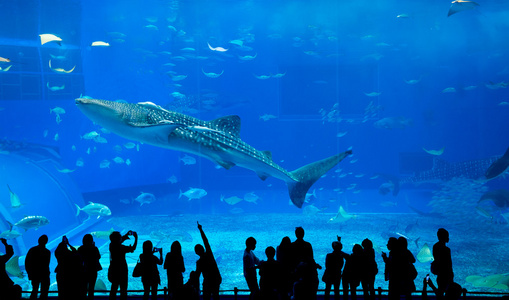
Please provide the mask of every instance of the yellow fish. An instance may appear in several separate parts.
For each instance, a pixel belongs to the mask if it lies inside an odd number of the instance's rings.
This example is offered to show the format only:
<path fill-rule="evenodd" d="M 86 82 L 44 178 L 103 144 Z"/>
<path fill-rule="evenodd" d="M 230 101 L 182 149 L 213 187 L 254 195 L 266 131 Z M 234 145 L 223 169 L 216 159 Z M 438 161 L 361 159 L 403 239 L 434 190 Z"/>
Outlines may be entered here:
<path fill-rule="evenodd" d="M 437 156 L 442 155 L 445 149 L 445 147 L 442 148 L 438 150 L 428 150 L 424 148 L 422 148 L 424 151 L 432 155 L 436 155 Z"/>
<path fill-rule="evenodd" d="M 71 69 L 70 70 L 66 70 L 62 68 L 52 68 L 51 62 L 51 58 L 49 61 L 49 68 L 53 71 L 59 73 L 69 73 L 73 72 L 76 66 L 75 66 Z"/>

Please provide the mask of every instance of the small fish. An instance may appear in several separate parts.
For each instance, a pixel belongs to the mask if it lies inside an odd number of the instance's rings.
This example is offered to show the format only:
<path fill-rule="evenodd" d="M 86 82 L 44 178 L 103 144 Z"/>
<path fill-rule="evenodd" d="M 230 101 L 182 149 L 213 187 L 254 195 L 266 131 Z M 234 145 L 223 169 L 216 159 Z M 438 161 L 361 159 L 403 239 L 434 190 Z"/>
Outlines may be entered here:
<path fill-rule="evenodd" d="M 445 149 L 445 147 L 440 148 L 442 149 L 436 150 L 428 150 L 424 148 L 422 148 L 425 152 L 429 153 L 429 154 L 437 156 L 442 155 Z"/>
<path fill-rule="evenodd" d="M 253 74 L 255 78 L 262 80 L 266 80 L 271 78 L 271 75 L 257 75 Z"/>
<path fill-rule="evenodd" d="M 41 45 L 43 45 L 49 42 L 55 41 L 56 42 L 61 46 L 61 43 L 59 43 L 63 40 L 61 38 L 55 35 L 51 34 L 41 34 L 39 35 L 41 40 Z"/>
<path fill-rule="evenodd" d="M 145 28 L 156 31 L 157 29 L 158 31 L 158 27 L 155 25 L 152 24 L 144 26 Z"/>
<path fill-rule="evenodd" d="M 382 94 L 380 93 L 382 92 L 372 92 L 368 93 L 364 93 L 366 96 L 371 97 L 376 97 Z"/>
<path fill-rule="evenodd" d="M 207 43 L 208 46 L 210 50 L 220 52 L 225 52 L 229 50 L 222 47 L 213 47 L 209 44 L 211 43 Z"/>
<path fill-rule="evenodd" d="M 173 175 L 166 180 L 172 184 L 174 184 L 178 182 L 178 180 L 176 176 L 174 175 Z"/>
<path fill-rule="evenodd" d="M 0 62 L 11 62 L 11 60 L 7 58 L 1 57 L 0 58 Z"/>
<path fill-rule="evenodd" d="M 106 205 L 98 203 L 88 202 L 90 203 L 82 208 L 81 208 L 76 204 L 75 203 L 77 210 L 76 217 L 78 216 L 81 211 L 83 211 L 89 215 L 90 216 L 97 216 L 97 220 L 98 219 L 102 216 L 109 216 L 111 215 L 111 211 Z"/>
<path fill-rule="evenodd" d="M 255 192 L 249 192 L 251 193 L 246 193 L 244 196 L 244 201 L 252 203 L 257 204 L 257 201 L 261 198 L 254 193 Z"/>
<path fill-rule="evenodd" d="M 75 170 L 75 169 L 73 170 L 65 168 L 63 169 L 57 169 L 58 172 L 63 173 L 65 174 L 74 172 Z"/>
<path fill-rule="evenodd" d="M 107 143 L 107 142 L 106 138 L 99 136 L 96 137 L 92 140 L 95 140 L 93 141 L 97 143 L 101 143 L 103 144 Z"/>
<path fill-rule="evenodd" d="M 286 71 L 285 73 L 277 73 L 270 76 L 273 78 L 281 78 L 286 75 Z"/>
<path fill-rule="evenodd" d="M 243 199 L 236 196 L 231 197 L 227 198 L 225 198 L 222 194 L 220 197 L 220 201 L 223 202 L 224 202 L 230 205 L 234 205 L 242 201 L 243 201 Z"/>
<path fill-rule="evenodd" d="M 244 42 L 241 40 L 235 39 L 237 40 L 233 40 L 229 41 L 229 43 L 242 47 Z"/>
<path fill-rule="evenodd" d="M 103 160 L 102 162 L 101 160 L 99 167 L 102 168 L 110 168 L 110 161 L 108 160 Z"/>
<path fill-rule="evenodd" d="M 72 145 L 71 148 L 72 151 L 76 151 L 77 149 L 75 145 Z"/>
<path fill-rule="evenodd" d="M 183 80 L 187 78 L 187 75 L 170 75 L 171 80 L 174 81 L 179 81 Z"/>
<path fill-rule="evenodd" d="M 106 42 L 100 41 L 95 41 L 90 45 L 93 46 L 97 46 L 106 47 L 110 46 L 110 44 Z"/>
<path fill-rule="evenodd" d="M 81 158 L 78 158 L 75 165 L 78 167 L 82 167 L 84 166 L 84 162 L 83 158 L 79 157 Z"/>
<path fill-rule="evenodd" d="M 224 70 L 221 71 L 221 73 L 215 73 L 211 72 L 209 73 L 205 72 L 202 68 L 202 72 L 206 77 L 213 78 L 217 78 L 221 76 L 224 72 Z"/>
<path fill-rule="evenodd" d="M 57 132 L 54 136 L 54 140 L 57 141 L 59 140 L 59 135 Z"/>
<path fill-rule="evenodd" d="M 127 158 L 125 162 L 128 167 L 131 163 L 130 159 L 128 157 L 128 160 Z"/>
<path fill-rule="evenodd" d="M 141 207 L 144 204 L 148 204 L 152 203 L 156 201 L 156 198 L 153 194 L 149 193 L 144 193 L 142 192 L 139 196 L 134 199 L 134 201 L 139 202 Z"/>
<path fill-rule="evenodd" d="M 134 149 L 136 146 L 136 144 L 132 142 L 128 142 L 123 145 L 126 149 Z"/>
<path fill-rule="evenodd" d="M 346 131 L 342 132 L 338 132 L 336 136 L 336 137 L 340 138 L 345 136 L 348 132 Z"/>
<path fill-rule="evenodd" d="M 265 115 L 262 115 L 258 118 L 264 121 L 267 121 L 271 119 L 276 119 L 277 117 L 273 115 L 267 114 L 263 114 Z"/>
<path fill-rule="evenodd" d="M 400 14 L 395 17 L 399 18 L 407 18 L 411 17 L 407 14 Z"/>
<path fill-rule="evenodd" d="M 113 161 L 118 164 L 123 164 L 125 162 L 123 158 L 116 156 L 118 157 L 113 158 Z"/>
<path fill-rule="evenodd" d="M 101 239 L 109 240 L 109 236 L 115 231 L 114 228 L 109 229 L 111 230 L 105 231 L 99 231 L 91 232 L 91 235 L 96 238 Z"/>
<path fill-rule="evenodd" d="M 54 107 L 56 108 L 50 109 L 50 113 L 54 113 L 58 115 L 61 114 L 65 114 L 66 112 L 63 108 L 59 107 Z"/>
<path fill-rule="evenodd" d="M 446 89 L 442 90 L 442 93 L 452 93 L 456 92 L 456 89 L 453 87 L 447 87 L 449 88 L 444 88 Z"/>
<path fill-rule="evenodd" d="M 186 154 L 184 154 L 186 155 L 178 160 L 182 161 L 184 164 L 185 165 L 192 165 L 196 164 L 196 159 L 193 157 Z"/>
<path fill-rule="evenodd" d="M 205 190 L 197 188 L 189 188 L 189 190 L 183 193 L 180 190 L 179 196 L 179 200 L 182 196 L 182 195 L 186 196 L 188 199 L 189 200 L 195 199 L 199 199 L 207 195 L 207 193 Z"/>
<path fill-rule="evenodd" d="M 92 140 L 98 137 L 99 136 L 101 135 L 95 131 L 90 131 L 92 132 L 87 133 L 80 137 L 83 139 Z"/>

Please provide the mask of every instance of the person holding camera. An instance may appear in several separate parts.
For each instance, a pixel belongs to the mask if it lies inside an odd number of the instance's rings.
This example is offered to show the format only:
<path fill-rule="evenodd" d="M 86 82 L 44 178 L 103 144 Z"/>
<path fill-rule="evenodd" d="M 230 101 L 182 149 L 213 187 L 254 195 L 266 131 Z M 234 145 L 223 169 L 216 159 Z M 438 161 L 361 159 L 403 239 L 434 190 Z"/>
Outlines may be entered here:
<path fill-rule="evenodd" d="M 109 247 L 110 255 L 110 265 L 108 271 L 108 279 L 111 283 L 111 287 L 109 299 L 115 299 L 117 291 L 120 287 L 120 299 L 127 299 L 128 275 L 128 267 L 125 254 L 134 252 L 137 246 L 138 236 L 136 232 L 130 230 L 123 236 L 117 231 L 112 232 L 110 235 L 110 243 Z M 123 242 L 129 239 L 129 235 L 135 238 L 133 245 L 128 246 L 122 245 Z"/>
<path fill-rule="evenodd" d="M 85 234 L 82 240 L 83 245 L 78 248 L 78 252 L 83 260 L 84 273 L 83 290 L 84 295 L 90 300 L 94 300 L 94 294 L 95 286 L 98 274 L 98 271 L 102 270 L 102 267 L 99 261 L 101 257 L 100 253 L 98 249 L 95 245 L 92 234 Z"/>
<path fill-rule="evenodd" d="M 55 251 L 55 256 L 58 263 L 55 270 L 57 283 L 58 295 L 58 299 L 78 299 L 82 293 L 83 285 L 83 262 L 76 248 L 71 246 L 66 236 L 64 235 L 61 242 L 57 247 Z"/>
<path fill-rule="evenodd" d="M 157 265 L 162 265 L 163 261 L 162 254 L 162 248 L 158 248 L 154 247 L 151 241 L 148 240 L 143 243 L 143 251 L 139 257 L 142 268 L 141 278 L 144 288 L 144 293 L 143 300 L 149 300 L 149 294 L 151 293 L 153 300 L 157 299 L 157 288 L 160 283 L 160 277 Z M 153 254 L 159 251 L 159 257 Z"/>

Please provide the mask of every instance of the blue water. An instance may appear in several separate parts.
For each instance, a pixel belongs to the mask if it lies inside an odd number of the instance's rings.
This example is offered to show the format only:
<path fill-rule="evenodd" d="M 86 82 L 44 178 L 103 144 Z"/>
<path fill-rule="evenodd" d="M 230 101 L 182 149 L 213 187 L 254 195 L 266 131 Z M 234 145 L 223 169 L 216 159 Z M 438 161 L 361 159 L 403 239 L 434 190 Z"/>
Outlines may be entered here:
<path fill-rule="evenodd" d="M 231 114 L 241 116 L 241 139 L 259 150 L 270 150 L 274 161 L 289 171 L 352 148 L 353 153 L 311 187 L 306 207 L 312 205 L 324 213 L 334 215 L 341 204 L 349 213 L 416 213 L 412 208 L 447 215 L 440 226 L 453 228 L 457 234 L 472 229 L 464 225 L 475 221 L 494 234 L 508 224 L 501 215 L 507 210 L 490 205 L 488 215 L 476 210 L 478 198 L 488 190 L 508 188 L 507 179 L 502 177 L 486 182 L 463 180 L 419 185 L 405 184 L 397 196 L 378 194 L 379 186 L 387 181 L 379 173 L 402 178 L 431 167 L 432 155 L 422 150 L 445 150 L 438 158 L 454 163 L 503 155 L 508 146 L 509 98 L 507 88 L 509 82 L 508 31 L 509 5 L 502 0 L 480 2 L 478 7 L 447 17 L 450 1 L 173 1 L 34 1 L 27 5 L 11 1 L 1 4 L 0 56 L 12 62 L 0 62 L 0 131 L 2 156 L 8 161 L 20 149 L 48 148 L 57 153 L 35 158 L 27 155 L 26 170 L 22 164 L 4 164 L 0 185 L 9 184 L 25 205 L 12 210 L 7 188 L 1 193 L 0 202 L 5 219 L 15 223 L 26 215 L 51 215 L 50 224 L 13 242 L 29 246 L 35 244 L 38 235 L 44 233 L 54 239 L 86 220 L 86 216 L 74 217 L 75 203 L 82 207 L 89 201 L 105 204 L 112 210 L 111 218 L 154 215 L 239 214 L 255 213 L 262 218 L 265 213 L 295 214 L 303 211 L 290 203 L 285 183 L 272 177 L 262 182 L 252 171 L 236 167 L 225 171 L 206 159 L 193 155 L 196 164 L 184 165 L 182 159 L 186 154 L 124 139 L 101 129 L 77 109 L 73 100 L 81 96 L 134 103 L 149 101 L 206 121 Z M 45 171 L 52 184 L 41 185 L 31 168 L 48 159 L 57 167 Z M 244 201 L 231 206 L 221 200 L 221 196 L 242 198 L 253 192 L 259 199 L 254 203 Z M 205 197 L 189 201 L 179 193 L 197 187 L 208 192 Z M 62 39 L 61 46 L 54 42 L 41 45 L 38 34 L 53 33 Z M 153 194 L 157 200 L 149 204 L 130 203 L 142 192 Z M 102 143 L 83 137 L 94 130 L 106 140 Z M 75 69 L 69 73 L 54 72 L 48 67 L 51 58 L 52 68 Z M 106 41 L 110 47 L 91 47 L 93 41 Z M 212 51 L 209 46 L 226 48 L 225 52 Z M 383 128 L 377 124 L 388 120 L 394 122 Z M 216 78 L 208 78 L 204 73 L 222 74 Z M 103 222 L 99 229 L 108 230 L 111 225 Z M 110 167 L 99 167 L 105 159 Z M 128 149 L 125 144 L 134 142 L 134 148 Z M 66 110 L 57 116 L 55 108 Z M 437 228 L 429 228 L 431 237 Z M 382 227 L 388 224 L 373 220 Z M 9 229 L 4 222 L 1 231 Z M 40 201 L 48 205 L 40 209 Z"/>

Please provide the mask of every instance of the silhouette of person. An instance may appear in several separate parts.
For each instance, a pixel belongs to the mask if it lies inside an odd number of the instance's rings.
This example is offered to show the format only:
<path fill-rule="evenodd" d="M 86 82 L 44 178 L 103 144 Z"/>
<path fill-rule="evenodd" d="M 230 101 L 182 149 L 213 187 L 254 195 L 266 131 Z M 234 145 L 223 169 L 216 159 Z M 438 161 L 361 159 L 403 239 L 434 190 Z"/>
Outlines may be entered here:
<path fill-rule="evenodd" d="M 427 286 L 430 286 L 435 295 L 437 300 L 456 300 L 460 299 L 461 295 L 467 291 L 460 286 L 460 285 L 454 282 L 450 283 L 447 287 L 445 294 L 439 292 L 429 277 L 429 274 L 427 274 L 423 281 L 422 300 L 428 300 L 427 290 Z"/>
<path fill-rule="evenodd" d="M 55 256 L 58 263 L 55 269 L 58 292 L 58 298 L 66 300 L 69 299 L 81 299 L 80 295 L 84 295 L 82 291 L 84 286 L 83 279 L 83 262 L 79 254 L 75 248 L 69 244 L 67 237 L 63 236 L 61 241 L 55 250 Z"/>
<path fill-rule="evenodd" d="M 200 244 L 195 245 L 195 252 L 199 257 L 196 263 L 196 268 L 197 276 L 203 275 L 203 299 L 207 300 L 211 299 L 211 297 L 215 300 L 219 300 L 219 290 L 222 279 L 218 268 L 217 263 L 212 252 L 209 242 L 201 226 L 197 221 L 197 225 L 199 230 L 205 247 Z"/>
<path fill-rule="evenodd" d="M 183 272 L 185 272 L 185 267 L 183 258 L 181 245 L 179 241 L 174 241 L 171 246 L 170 252 L 168 252 L 165 258 L 164 267 L 167 271 L 168 287 L 168 291 L 171 299 L 181 299 L 177 295 L 179 294 L 179 290 L 183 288 Z"/>
<path fill-rule="evenodd" d="M 51 252 L 46 247 L 49 238 L 45 235 L 41 235 L 38 240 L 38 245 L 29 249 L 25 259 L 25 269 L 29 278 L 32 282 L 32 290 L 30 299 L 37 299 L 37 295 L 40 287 L 41 292 L 40 299 L 48 299 L 48 292 L 50 284 L 50 271 L 49 267 L 51 256 Z"/>
<path fill-rule="evenodd" d="M 142 273 L 141 278 L 144 288 L 144 294 L 143 299 L 148 300 L 150 292 L 152 295 L 153 300 L 157 299 L 157 288 L 160 283 L 160 277 L 157 265 L 163 265 L 162 248 L 154 248 L 151 241 L 148 240 L 143 243 L 143 252 L 139 256 L 142 267 Z M 159 258 L 152 253 L 159 252 Z"/>
<path fill-rule="evenodd" d="M 330 299 L 331 286 L 334 286 L 334 298 L 338 300 L 340 296 L 339 291 L 342 275 L 342 269 L 344 265 L 345 260 L 349 255 L 341 251 L 343 247 L 341 241 L 341 237 L 337 236 L 337 240 L 332 243 L 333 252 L 326 255 L 325 266 L 325 271 L 322 277 L 322 281 L 326 283 L 325 290 L 324 299 L 326 300 Z"/>
<path fill-rule="evenodd" d="M 102 270 L 102 267 L 99 261 L 101 257 L 100 253 L 94 242 L 92 234 L 85 234 L 82 240 L 83 245 L 78 248 L 78 252 L 83 260 L 84 278 L 84 295 L 88 297 L 90 300 L 94 299 L 94 293 L 97 276 L 98 271 Z"/>
<path fill-rule="evenodd" d="M 304 293 L 309 295 L 310 299 L 315 299 L 318 288 L 319 283 L 317 269 L 321 269 L 320 265 L 316 263 L 314 259 L 312 245 L 308 242 L 303 239 L 305 233 L 303 227 L 296 227 L 295 232 L 296 240 L 292 244 L 291 250 L 293 259 L 293 265 L 297 268 L 300 264 L 300 272 L 310 273 L 305 276 L 304 281 L 305 285 L 302 285 L 303 274 L 296 276 L 297 280 L 301 279 L 301 284 L 299 288 L 305 287 L 310 289 L 309 293 Z"/>
<path fill-rule="evenodd" d="M 361 278 L 361 282 L 364 294 L 364 299 L 375 299 L 375 294 L 374 285 L 376 274 L 378 273 L 378 269 L 377 264 L 375 258 L 375 252 L 373 248 L 373 243 L 368 239 L 364 239 L 361 244 L 363 248 L 364 259 L 364 263 L 365 269 L 363 273 Z"/>
<path fill-rule="evenodd" d="M 246 239 L 245 245 L 246 243 L 246 248 L 243 255 L 243 273 L 247 284 L 250 291 L 249 299 L 253 299 L 258 296 L 259 288 L 257 278 L 256 269 L 260 262 L 260 261 L 253 251 L 256 247 L 256 241 L 254 237 L 250 237 Z"/>
<path fill-rule="evenodd" d="M 344 300 L 348 299 L 348 294 L 350 290 L 351 299 L 356 299 L 356 290 L 360 283 L 362 277 L 362 273 L 365 269 L 363 253 L 363 249 L 361 245 L 355 244 L 352 250 L 352 254 L 346 258 L 345 266 L 343 272 L 343 280 Z"/>
<path fill-rule="evenodd" d="M 411 299 L 411 293 L 416 291 L 416 287 L 414 281 L 417 275 L 417 272 L 413 264 L 417 261 L 416 260 L 412 253 L 408 249 L 408 243 L 406 237 L 398 237 L 398 257 L 402 261 L 398 260 L 396 268 L 400 274 L 399 274 L 401 282 L 400 284 L 401 290 L 401 294 L 406 296 L 407 299 Z"/>
<path fill-rule="evenodd" d="M 390 237 L 387 244 L 387 248 L 389 251 L 389 255 L 382 251 L 382 257 L 385 264 L 385 268 L 384 275 L 385 281 L 389 281 L 389 293 L 388 297 L 391 299 L 394 299 L 397 292 L 397 286 L 395 278 L 394 281 L 392 273 L 393 271 L 393 257 L 397 247 L 397 239 L 394 237 Z M 398 296 L 399 298 L 399 293 Z"/>
<path fill-rule="evenodd" d="M 0 242 L 5 246 L 5 250 L 6 254 L 4 255 L 0 255 L 0 295 L 3 295 L 2 299 L 9 299 L 16 300 L 21 299 L 22 293 L 22 289 L 19 285 L 15 285 L 8 275 L 6 271 L 6 263 L 11 259 L 14 254 L 13 246 L 8 244 L 6 239 L 0 237 Z"/>
<path fill-rule="evenodd" d="M 136 232 L 132 231 L 128 231 L 128 233 L 123 236 L 117 231 L 115 231 L 110 234 L 110 243 L 109 247 L 110 255 L 110 265 L 108 271 L 108 279 L 111 283 L 111 289 L 109 299 L 115 299 L 117 291 L 120 287 L 120 299 L 127 299 L 128 275 L 128 269 L 125 254 L 134 252 L 137 246 L 138 236 Z M 133 245 L 127 246 L 121 244 L 128 239 L 131 235 L 135 238 Z"/>
<path fill-rule="evenodd" d="M 434 244 L 433 249 L 433 256 L 434 260 L 432 264 L 433 272 L 437 277 L 438 292 L 443 296 L 448 285 L 454 282 L 454 275 L 452 266 L 451 249 L 445 245 L 449 242 L 449 233 L 445 228 L 440 228 L 437 232 L 438 242 Z"/>
<path fill-rule="evenodd" d="M 191 271 L 189 277 L 188 281 L 184 284 L 183 288 L 179 291 L 178 292 L 179 298 L 177 299 L 194 300 L 199 300 L 200 298 L 200 289 L 199 274 L 195 271 Z"/>
<path fill-rule="evenodd" d="M 290 238 L 286 235 L 282 240 L 280 244 L 276 249 L 276 260 L 280 263 L 281 267 L 281 288 L 280 295 L 282 299 L 289 299 L 290 293 L 292 289 L 292 282 L 291 277 L 293 272 L 292 249 L 292 244 Z"/>
<path fill-rule="evenodd" d="M 275 300 L 279 299 L 279 295 L 281 291 L 282 284 L 281 277 L 281 263 L 274 259 L 277 250 L 270 246 L 266 248 L 265 253 L 267 257 L 267 261 L 261 261 L 259 266 L 260 284 L 260 291 L 261 299 L 268 300 Z"/>

